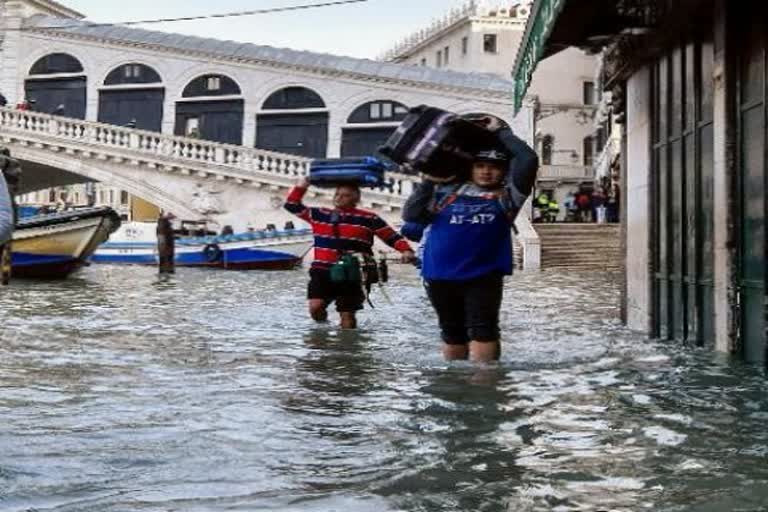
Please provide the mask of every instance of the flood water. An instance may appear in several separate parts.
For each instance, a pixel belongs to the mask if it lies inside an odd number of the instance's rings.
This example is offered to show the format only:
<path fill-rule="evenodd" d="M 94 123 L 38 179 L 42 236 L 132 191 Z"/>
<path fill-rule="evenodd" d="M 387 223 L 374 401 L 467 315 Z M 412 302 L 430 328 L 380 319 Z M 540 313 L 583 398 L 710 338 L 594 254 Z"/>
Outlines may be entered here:
<path fill-rule="evenodd" d="M 398 268 L 387 290 L 391 303 L 378 291 L 372 295 L 377 309 L 363 312 L 359 333 L 314 326 L 305 315 L 306 272 L 235 273 L 181 269 L 170 281 L 158 282 L 153 269 L 90 267 L 67 281 L 55 283 L 18 282 L 0 293 L 0 511 L 142 511 L 589 511 L 768 511 L 768 383 L 764 372 L 712 353 L 651 342 L 622 328 L 617 319 L 617 276 L 594 274 L 520 274 L 508 282 L 503 313 L 504 355 L 496 367 L 442 362 L 435 319 L 413 270 Z"/>

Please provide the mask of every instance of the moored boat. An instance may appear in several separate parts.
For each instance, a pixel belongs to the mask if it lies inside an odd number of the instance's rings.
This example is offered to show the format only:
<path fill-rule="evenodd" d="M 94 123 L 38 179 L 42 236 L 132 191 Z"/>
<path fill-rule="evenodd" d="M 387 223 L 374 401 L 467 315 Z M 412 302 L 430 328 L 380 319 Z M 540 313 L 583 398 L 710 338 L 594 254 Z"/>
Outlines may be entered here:
<path fill-rule="evenodd" d="M 117 213 L 107 206 L 62 212 L 53 214 L 24 217 L 18 221 L 12 240 L 12 273 L 14 277 L 26 277 L 46 279 L 59 279 L 64 278 L 85 264 L 98 246 L 119 228 L 121 222 Z"/>
<path fill-rule="evenodd" d="M 311 230 L 305 229 L 295 229 L 282 231 L 257 231 L 226 235 L 193 237 L 189 236 L 179 236 L 175 241 L 175 265 L 181 267 L 203 267 L 236 270 L 281 270 L 293 268 L 299 264 L 312 245 L 313 241 Z M 96 250 L 90 260 L 94 263 L 111 264 L 158 265 L 158 257 L 154 223 L 134 222 L 126 224 Z"/>

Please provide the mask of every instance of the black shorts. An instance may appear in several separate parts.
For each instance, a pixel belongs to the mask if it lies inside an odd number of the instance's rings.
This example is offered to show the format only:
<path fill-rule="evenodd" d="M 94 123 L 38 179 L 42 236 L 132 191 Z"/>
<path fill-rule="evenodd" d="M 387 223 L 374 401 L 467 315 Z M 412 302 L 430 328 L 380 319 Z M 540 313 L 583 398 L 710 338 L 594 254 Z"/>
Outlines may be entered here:
<path fill-rule="evenodd" d="M 352 282 L 335 282 L 331 281 L 329 271 L 321 269 L 310 269 L 310 278 L 307 295 L 308 299 L 324 299 L 327 305 L 336 301 L 336 308 L 338 312 L 354 312 L 363 309 L 365 297 L 361 284 Z"/>
<path fill-rule="evenodd" d="M 499 315 L 503 293 L 503 275 L 499 273 L 492 273 L 475 279 L 455 281 L 431 280 L 426 283 L 427 293 L 437 313 L 444 343 L 452 344 L 466 344 L 471 340 L 483 342 L 496 342 L 500 340 Z"/>

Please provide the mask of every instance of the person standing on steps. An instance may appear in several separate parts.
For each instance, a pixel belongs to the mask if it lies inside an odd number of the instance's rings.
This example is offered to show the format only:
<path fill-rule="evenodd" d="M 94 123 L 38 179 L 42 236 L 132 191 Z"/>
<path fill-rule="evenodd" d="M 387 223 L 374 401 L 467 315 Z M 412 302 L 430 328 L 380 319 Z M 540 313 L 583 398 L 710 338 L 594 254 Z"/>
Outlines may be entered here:
<path fill-rule="evenodd" d="M 375 213 L 357 208 L 360 201 L 360 189 L 353 185 L 339 185 L 334 196 L 334 208 L 308 207 L 302 201 L 310 182 L 304 177 L 290 192 L 285 203 L 285 209 L 311 225 L 314 236 L 314 260 L 311 265 L 308 289 L 308 304 L 310 316 L 317 322 L 325 322 L 328 316 L 327 307 L 335 301 L 342 328 L 353 329 L 357 327 L 356 312 L 362 309 L 365 298 L 360 267 L 361 259 L 373 256 L 374 235 L 402 254 L 403 262 L 413 262 L 416 256 L 407 241 Z"/>
<path fill-rule="evenodd" d="M 407 223 L 429 225 L 429 234 L 425 237 L 422 273 L 430 300 L 438 316 L 443 342 L 443 355 L 447 360 L 466 359 L 481 362 L 489 362 L 500 358 L 500 339 L 499 314 L 502 300 L 504 276 L 512 274 L 513 262 L 511 233 L 515 218 L 533 189 L 538 168 L 538 157 L 534 151 L 508 129 L 492 118 L 485 126 L 496 131 L 500 148 L 489 148 L 476 154 L 469 180 L 438 184 L 428 176 L 415 189 L 403 208 L 403 220 Z"/>

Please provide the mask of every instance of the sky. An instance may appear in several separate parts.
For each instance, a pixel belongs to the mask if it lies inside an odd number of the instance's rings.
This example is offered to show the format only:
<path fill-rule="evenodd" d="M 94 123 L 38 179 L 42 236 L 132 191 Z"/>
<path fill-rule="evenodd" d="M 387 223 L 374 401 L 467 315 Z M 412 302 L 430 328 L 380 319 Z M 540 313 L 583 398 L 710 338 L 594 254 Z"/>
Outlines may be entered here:
<path fill-rule="evenodd" d="M 441 17 L 453 8 L 464 4 L 465 0 L 369 0 L 364 3 L 335 6 L 309 10 L 213 20 L 175 22 L 171 23 L 140 25 L 141 28 L 245 42 L 364 58 L 376 58 L 406 36 L 429 25 L 433 19 Z M 322 2 L 323 0 L 165 0 L 57 0 L 61 3 L 86 15 L 89 21 L 112 22 L 222 13 Z"/>

